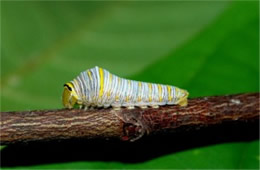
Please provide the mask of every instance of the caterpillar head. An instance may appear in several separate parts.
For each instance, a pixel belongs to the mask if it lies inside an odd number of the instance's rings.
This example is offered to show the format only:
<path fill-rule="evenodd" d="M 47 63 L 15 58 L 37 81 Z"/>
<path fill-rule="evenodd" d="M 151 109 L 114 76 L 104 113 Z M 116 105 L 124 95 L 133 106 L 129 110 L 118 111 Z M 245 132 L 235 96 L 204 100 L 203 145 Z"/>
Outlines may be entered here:
<path fill-rule="evenodd" d="M 73 84 L 70 82 L 65 84 L 64 83 L 64 87 L 62 100 L 64 107 L 69 108 L 73 108 L 73 106 L 77 103 L 78 99 L 78 96 L 75 89 Z"/>

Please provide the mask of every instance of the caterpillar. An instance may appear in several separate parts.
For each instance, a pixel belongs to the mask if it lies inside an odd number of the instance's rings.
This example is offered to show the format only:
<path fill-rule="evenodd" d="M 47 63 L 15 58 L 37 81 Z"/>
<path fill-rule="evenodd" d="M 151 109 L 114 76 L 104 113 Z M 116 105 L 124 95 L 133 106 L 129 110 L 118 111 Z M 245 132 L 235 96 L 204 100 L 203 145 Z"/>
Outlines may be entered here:
<path fill-rule="evenodd" d="M 137 81 L 125 79 L 112 74 L 108 71 L 102 68 L 96 66 L 96 67 L 87 70 L 82 72 L 73 80 L 65 84 L 64 85 L 62 100 L 64 107 L 68 108 L 72 108 L 77 104 L 80 108 L 84 107 L 86 109 L 90 107 L 102 107 L 106 108 L 111 106 L 115 108 L 126 107 L 130 109 L 137 107 L 145 108 L 149 106 L 152 107 L 157 108 L 162 105 L 174 105 L 187 106 L 187 98 L 189 94 L 187 91 L 174 86 L 151 83 Z"/>

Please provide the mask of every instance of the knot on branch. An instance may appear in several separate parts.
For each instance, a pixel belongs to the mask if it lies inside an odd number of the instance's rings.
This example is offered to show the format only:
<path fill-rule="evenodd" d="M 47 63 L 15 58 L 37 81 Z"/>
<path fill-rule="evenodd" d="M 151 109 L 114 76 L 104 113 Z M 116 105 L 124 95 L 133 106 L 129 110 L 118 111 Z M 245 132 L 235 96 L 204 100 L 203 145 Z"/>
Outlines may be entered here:
<path fill-rule="evenodd" d="M 136 109 L 132 110 L 125 110 L 122 112 L 116 112 L 115 114 L 123 123 L 123 134 L 121 138 L 121 139 L 125 141 L 135 141 L 141 138 L 144 134 L 149 133 L 149 128 L 143 118 L 143 110 L 141 109 Z"/>

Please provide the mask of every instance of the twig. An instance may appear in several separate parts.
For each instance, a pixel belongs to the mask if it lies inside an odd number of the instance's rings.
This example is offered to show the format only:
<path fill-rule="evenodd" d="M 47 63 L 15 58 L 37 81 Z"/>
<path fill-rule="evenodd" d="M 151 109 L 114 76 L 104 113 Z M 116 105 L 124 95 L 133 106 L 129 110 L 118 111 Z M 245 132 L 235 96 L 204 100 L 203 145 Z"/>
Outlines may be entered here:
<path fill-rule="evenodd" d="M 102 138 L 106 139 L 117 138 L 133 141 L 140 138 L 145 134 L 166 133 L 180 129 L 185 129 L 196 128 L 203 126 L 218 124 L 228 121 L 259 121 L 259 93 L 242 94 L 225 96 L 208 97 L 189 99 L 187 107 L 173 106 L 162 106 L 158 108 L 150 108 L 144 109 L 136 108 L 131 110 L 124 108 L 117 110 L 111 108 L 107 109 L 95 109 L 86 111 L 78 109 L 44 110 L 28 111 L 6 112 L 0 112 L 1 122 L 0 132 L 1 144 L 8 144 L 20 142 L 43 140 L 47 140 L 77 138 Z"/>

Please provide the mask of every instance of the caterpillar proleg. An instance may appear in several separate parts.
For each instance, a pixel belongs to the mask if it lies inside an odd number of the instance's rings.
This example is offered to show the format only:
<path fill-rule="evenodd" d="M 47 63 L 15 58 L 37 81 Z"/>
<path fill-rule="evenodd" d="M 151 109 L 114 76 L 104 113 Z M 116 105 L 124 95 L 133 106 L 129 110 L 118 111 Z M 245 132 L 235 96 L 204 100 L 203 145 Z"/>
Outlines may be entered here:
<path fill-rule="evenodd" d="M 151 83 L 137 81 L 125 79 L 112 74 L 108 71 L 102 68 L 96 66 L 96 67 L 87 70 L 82 72 L 73 80 L 65 84 L 64 83 L 64 88 L 62 100 L 64 107 L 69 108 L 73 108 L 75 104 L 85 108 L 92 107 L 103 107 L 105 108 L 110 106 L 118 108 L 119 107 L 126 107 L 128 108 L 141 107 L 143 108 L 149 106 L 153 107 L 157 107 L 163 105 L 171 105 L 176 104 L 182 106 L 187 106 L 187 98 L 189 94 L 187 91 L 174 86 Z"/>

